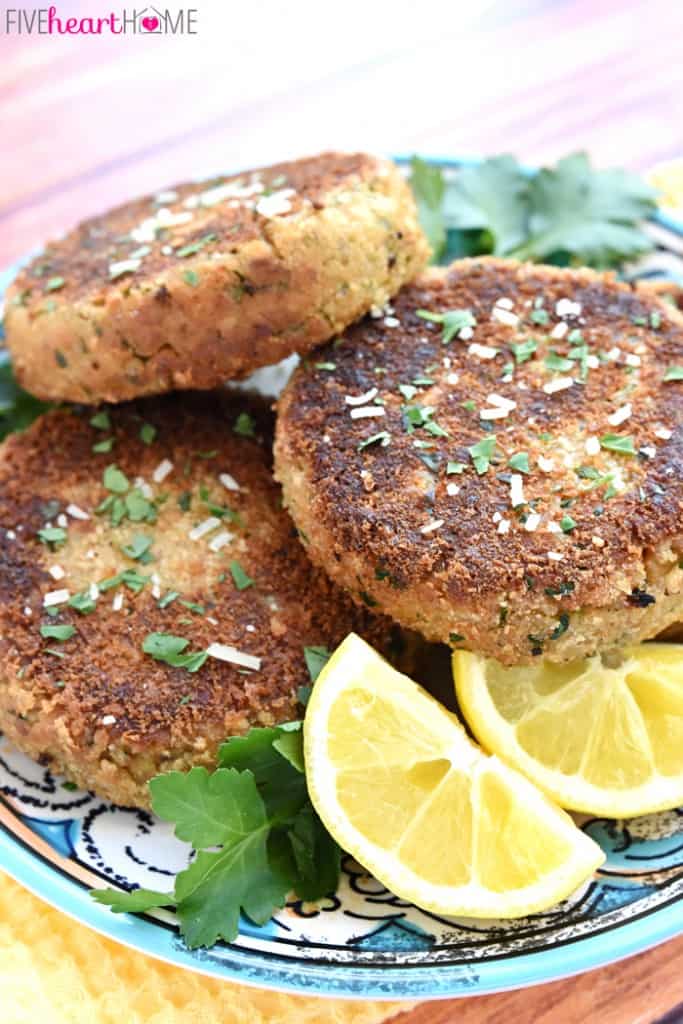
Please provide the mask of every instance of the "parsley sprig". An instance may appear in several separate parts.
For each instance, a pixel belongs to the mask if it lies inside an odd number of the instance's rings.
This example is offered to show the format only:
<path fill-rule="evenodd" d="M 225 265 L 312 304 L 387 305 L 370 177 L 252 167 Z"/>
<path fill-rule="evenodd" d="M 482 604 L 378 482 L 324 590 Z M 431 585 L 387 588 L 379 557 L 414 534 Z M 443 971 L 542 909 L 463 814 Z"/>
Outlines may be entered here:
<path fill-rule="evenodd" d="M 305 900 L 316 900 L 334 891 L 339 881 L 340 849 L 325 829 L 310 803 L 305 781 L 301 721 L 271 728 L 253 728 L 247 736 L 231 739 L 220 747 L 217 770 L 212 773 L 198 766 L 186 773 L 174 772 L 155 777 L 150 783 L 153 811 L 162 818 L 173 823 L 178 838 L 191 844 L 196 854 L 188 868 L 178 874 L 171 894 L 142 889 L 125 892 L 109 889 L 93 891 L 93 899 L 117 912 L 144 912 L 156 907 L 175 907 L 184 940 L 190 948 L 212 946 L 219 938 L 232 942 L 238 933 L 240 911 L 257 924 L 265 924 L 276 908 L 283 906 L 290 891 Z"/>
<path fill-rule="evenodd" d="M 652 244 L 639 225 L 656 210 L 655 193 L 639 177 L 622 170 L 594 170 L 585 153 L 574 153 L 554 165 L 529 174 L 512 156 L 498 156 L 461 170 L 455 178 L 446 180 L 439 168 L 416 157 L 411 162 L 411 184 L 416 196 L 421 223 L 430 241 L 437 261 L 486 253 L 541 262 L 588 265 L 600 268 L 613 267 L 651 250 Z"/>

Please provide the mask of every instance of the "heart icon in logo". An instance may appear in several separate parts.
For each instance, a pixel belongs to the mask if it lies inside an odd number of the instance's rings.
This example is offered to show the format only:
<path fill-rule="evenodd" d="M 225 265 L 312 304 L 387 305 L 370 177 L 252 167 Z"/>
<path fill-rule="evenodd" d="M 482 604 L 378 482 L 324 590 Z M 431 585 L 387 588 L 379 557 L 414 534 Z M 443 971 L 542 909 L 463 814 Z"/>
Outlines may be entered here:
<path fill-rule="evenodd" d="M 145 17 L 141 19 L 141 23 L 144 29 L 149 32 L 154 32 L 157 28 L 159 24 L 159 19 L 156 17 Z"/>

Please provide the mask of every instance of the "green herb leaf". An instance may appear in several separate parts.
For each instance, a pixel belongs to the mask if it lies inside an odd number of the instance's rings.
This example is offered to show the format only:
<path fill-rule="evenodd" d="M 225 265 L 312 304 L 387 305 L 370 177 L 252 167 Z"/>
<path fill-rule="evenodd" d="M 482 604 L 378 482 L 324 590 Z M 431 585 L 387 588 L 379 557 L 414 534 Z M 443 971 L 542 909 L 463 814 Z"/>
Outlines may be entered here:
<path fill-rule="evenodd" d="M 0 440 L 12 432 L 25 430 L 43 412 L 50 408 L 50 405 L 35 398 L 23 390 L 15 381 L 10 363 L 0 364 Z"/>
<path fill-rule="evenodd" d="M 563 532 L 568 533 L 572 531 L 577 526 L 577 522 L 568 514 L 565 514 L 562 518 L 560 522 L 560 526 Z"/>
<path fill-rule="evenodd" d="M 103 453 L 108 453 L 112 451 L 115 443 L 115 437 L 110 437 L 92 445 L 91 451 L 96 454 Z"/>
<path fill-rule="evenodd" d="M 294 888 L 300 898 L 314 900 L 336 889 L 339 877 L 340 851 L 319 820 L 309 801 L 304 777 L 301 722 L 277 727 L 252 729 L 246 736 L 231 739 L 219 748 L 219 769 L 212 774 L 197 766 L 186 773 L 173 772 L 154 778 L 150 784 L 153 809 L 157 815 L 175 824 L 177 837 L 193 845 L 196 855 L 190 867 L 176 877 L 173 895 L 144 890 L 121 894 L 112 890 L 93 893 L 94 899 L 116 911 L 140 912 L 159 906 L 175 905 L 185 941 L 191 947 L 212 945 L 220 936 L 230 942 L 237 936 L 240 910 L 257 923 L 265 923 L 275 908 L 283 905 L 288 892 Z"/>
<path fill-rule="evenodd" d="M 40 625 L 40 634 L 45 638 L 58 640 L 59 642 L 63 642 L 71 638 L 76 632 L 75 628 L 71 625 Z"/>
<path fill-rule="evenodd" d="M 246 412 L 242 412 L 238 416 L 233 427 L 233 431 L 238 435 L 251 438 L 255 436 L 255 424 L 252 416 Z"/>
<path fill-rule="evenodd" d="M 139 434 L 140 438 L 145 445 L 151 445 L 155 439 L 157 434 L 157 429 L 152 424 L 144 423 L 141 428 Z"/>
<path fill-rule="evenodd" d="M 679 381 L 683 380 L 683 366 L 679 365 L 671 365 L 666 371 L 664 378 L 664 382 Z"/>
<path fill-rule="evenodd" d="M 303 650 L 306 664 L 310 677 L 312 683 L 315 683 L 319 675 L 331 656 L 331 651 L 325 646 L 305 646 Z"/>
<path fill-rule="evenodd" d="M 456 461 L 448 461 L 446 468 L 446 474 L 448 475 L 461 474 L 466 468 L 466 464 Z"/>
<path fill-rule="evenodd" d="M 410 182 L 416 201 L 420 223 L 433 251 L 433 259 L 437 261 L 446 249 L 446 231 L 443 208 L 443 201 L 445 193 L 445 184 L 441 170 L 414 155 L 411 161 L 411 169 Z"/>
<path fill-rule="evenodd" d="M 511 344 L 510 346 L 517 364 L 521 364 L 531 359 L 538 347 L 538 342 L 534 339 L 530 338 L 518 344 Z"/>
<path fill-rule="evenodd" d="M 244 590 L 254 585 L 254 580 L 250 578 L 238 562 L 233 560 L 229 563 L 229 568 L 236 588 L 240 591 Z"/>
<path fill-rule="evenodd" d="M 441 324 L 443 328 L 442 339 L 442 345 L 448 345 L 459 331 L 466 328 L 473 328 L 477 322 L 470 309 L 456 309 L 439 313 L 435 313 L 422 309 L 416 310 L 416 315 L 425 320 Z"/>
<path fill-rule="evenodd" d="M 129 490 L 130 484 L 127 478 L 118 468 L 115 464 L 111 464 L 105 470 L 103 474 L 103 484 L 106 489 L 113 493 L 122 494 Z"/>
<path fill-rule="evenodd" d="M 600 437 L 600 444 L 603 449 L 623 454 L 632 455 L 637 454 L 632 438 L 625 436 L 613 434 L 608 434 Z"/>
<path fill-rule="evenodd" d="M 134 560 L 142 560 L 149 551 L 154 539 L 141 534 L 135 534 L 128 545 L 123 545 L 121 549 L 126 556 Z"/>
<path fill-rule="evenodd" d="M 111 422 L 109 414 L 105 411 L 100 411 L 94 415 L 90 420 L 90 425 L 99 430 L 111 430 Z"/>
<path fill-rule="evenodd" d="M 127 892 L 108 889 L 92 890 L 89 894 L 98 903 L 108 907 L 115 913 L 143 913 L 149 910 L 174 905 L 176 897 L 172 894 L 139 888 Z"/>
<path fill-rule="evenodd" d="M 490 238 L 490 252 L 500 255 L 508 254 L 525 240 L 527 229 L 529 180 L 515 159 L 507 155 L 486 159 L 478 165 L 461 170 L 457 177 L 449 187 L 445 202 L 445 219 L 450 228 L 485 230 Z"/>
<path fill-rule="evenodd" d="M 171 634 L 157 633 L 150 633 L 143 642 L 142 648 L 145 653 L 149 654 L 156 660 L 162 661 L 174 667 L 184 668 L 191 672 L 195 672 L 202 667 L 208 656 L 206 651 L 184 653 L 189 644 L 188 640 Z"/>
<path fill-rule="evenodd" d="M 51 546 L 56 547 L 66 542 L 67 538 L 67 534 L 66 530 L 60 527 L 46 527 L 39 530 L 37 535 L 41 542 Z"/>
<path fill-rule="evenodd" d="M 476 471 L 478 475 L 482 475 L 487 472 L 496 446 L 496 435 L 485 438 L 468 448 L 468 450 Z"/>
<path fill-rule="evenodd" d="M 576 260 L 591 266 L 609 267 L 637 256 L 652 249 L 652 243 L 639 227 L 639 222 L 652 214 L 656 208 L 653 190 L 635 176 L 620 170 L 597 171 L 592 169 L 585 153 L 576 153 L 558 162 L 556 168 L 544 168 L 529 180 L 528 195 L 530 207 L 527 240 L 515 244 L 510 254 L 517 258 L 542 261 L 562 252 L 570 253 Z"/>
<path fill-rule="evenodd" d="M 358 444 L 358 450 L 361 451 L 370 446 L 379 443 L 385 446 L 389 444 L 391 440 L 391 434 L 386 431 L 381 431 L 365 439 Z"/>
<path fill-rule="evenodd" d="M 528 453 L 524 452 L 514 453 L 511 457 L 508 462 L 510 468 L 518 472 L 525 474 L 529 474 L 530 472 L 529 458 Z"/>

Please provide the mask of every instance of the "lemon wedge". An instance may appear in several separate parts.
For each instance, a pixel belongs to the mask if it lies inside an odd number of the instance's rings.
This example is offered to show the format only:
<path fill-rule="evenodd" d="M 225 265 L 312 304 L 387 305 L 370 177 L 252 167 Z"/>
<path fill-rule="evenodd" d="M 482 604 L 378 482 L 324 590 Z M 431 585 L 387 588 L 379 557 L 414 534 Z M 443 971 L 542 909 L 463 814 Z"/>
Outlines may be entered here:
<path fill-rule="evenodd" d="M 459 650 L 453 654 L 453 670 L 458 701 L 466 720 L 483 747 L 523 773 L 564 808 L 611 817 L 631 817 L 677 807 L 683 803 L 683 645 L 648 643 L 624 649 L 619 658 L 605 664 L 599 656 L 563 665 L 541 662 L 528 666 L 508 668 L 493 660 Z"/>
<path fill-rule="evenodd" d="M 396 671 L 359 637 L 351 633 L 335 652 L 314 685 L 304 723 L 304 749 L 310 797 L 324 824 L 341 846 L 396 895 L 441 915 L 493 918 L 517 918 L 552 906 L 576 890 L 605 859 L 600 848 L 523 776 L 483 752 L 471 742 L 457 719 L 413 681 Z"/>

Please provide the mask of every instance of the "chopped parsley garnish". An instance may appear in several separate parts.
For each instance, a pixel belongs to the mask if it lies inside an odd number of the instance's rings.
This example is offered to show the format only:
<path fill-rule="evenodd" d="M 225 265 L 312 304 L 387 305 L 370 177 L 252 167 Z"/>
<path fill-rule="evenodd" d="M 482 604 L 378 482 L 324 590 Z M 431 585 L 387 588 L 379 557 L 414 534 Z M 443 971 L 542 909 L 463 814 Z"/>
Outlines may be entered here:
<path fill-rule="evenodd" d="M 472 400 L 467 400 L 462 403 L 462 407 L 468 411 L 473 412 L 477 410 L 477 404 Z"/>
<path fill-rule="evenodd" d="M 422 309 L 416 310 L 416 315 L 425 320 L 442 325 L 442 344 L 447 346 L 459 332 L 466 328 L 472 328 L 476 326 L 476 319 L 470 309 L 456 309 L 439 313 L 432 312 Z"/>
<path fill-rule="evenodd" d="M 560 522 L 560 526 L 563 532 L 567 533 L 572 531 L 577 526 L 577 522 L 568 514 L 565 514 L 562 518 Z"/>
<path fill-rule="evenodd" d="M 510 348 L 513 353 L 516 363 L 521 364 L 531 359 L 538 347 L 538 342 L 534 339 L 530 338 L 518 344 L 511 344 Z"/>
<path fill-rule="evenodd" d="M 153 812 L 175 825 L 176 837 L 193 845 L 196 854 L 188 867 L 177 876 L 173 893 L 137 889 L 127 892 L 110 889 L 93 891 L 93 899 L 117 912 L 144 912 L 154 907 L 175 906 L 182 936 L 190 948 L 213 945 L 220 937 L 231 943 L 237 935 L 241 910 L 257 924 L 265 924 L 276 908 L 284 906 L 288 893 L 294 890 L 300 899 L 314 901 L 335 890 L 339 880 L 341 852 L 323 826 L 309 800 L 304 772 L 301 722 L 270 728 L 252 728 L 247 736 L 232 738 L 219 749 L 218 768 L 212 775 L 204 767 L 194 767 L 188 773 L 171 772 L 150 781 Z"/>
<path fill-rule="evenodd" d="M 634 443 L 631 437 L 613 434 L 608 434 L 600 437 L 600 444 L 603 449 L 623 454 L 632 455 L 636 455 L 637 453 Z"/>
<path fill-rule="evenodd" d="M 155 659 L 163 662 L 173 667 L 185 668 L 188 672 L 195 672 L 202 667 L 208 656 L 207 651 L 200 651 L 185 653 L 189 644 L 189 640 L 171 634 L 157 633 L 150 633 L 143 642 L 142 648 L 145 653 L 149 654 Z"/>
<path fill-rule="evenodd" d="M 549 314 L 544 309 L 541 308 L 535 309 L 531 312 L 530 317 L 531 322 L 538 325 L 547 325 L 549 321 Z"/>
<path fill-rule="evenodd" d="M 98 583 L 98 587 L 101 592 L 104 592 L 123 583 L 131 590 L 135 593 L 139 593 L 149 581 L 150 577 L 140 574 L 135 570 L 131 569 L 127 569 Z"/>
<path fill-rule="evenodd" d="M 458 633 L 449 633 L 449 642 L 452 644 L 457 644 L 462 642 L 465 640 L 465 636 Z"/>
<path fill-rule="evenodd" d="M 103 484 L 106 489 L 115 494 L 124 494 L 129 490 L 130 484 L 126 476 L 120 471 L 116 465 L 112 464 L 105 469 L 103 476 Z"/>
<path fill-rule="evenodd" d="M 249 413 L 243 412 L 238 415 L 233 427 L 233 431 L 238 435 L 251 438 L 255 437 L 255 423 L 253 418 Z"/>
<path fill-rule="evenodd" d="M 81 591 L 72 596 L 68 602 L 68 606 L 76 610 L 83 615 L 92 613 L 95 609 L 96 603 L 90 595 L 88 591 Z"/>
<path fill-rule="evenodd" d="M 234 560 L 230 562 L 229 567 L 232 578 L 236 588 L 240 591 L 244 590 L 254 585 L 254 580 L 250 578 L 238 562 Z"/>
<path fill-rule="evenodd" d="M 155 439 L 157 434 L 157 429 L 152 424 L 144 423 L 140 429 L 139 436 L 142 441 L 145 445 L 151 445 Z"/>
<path fill-rule="evenodd" d="M 76 632 L 75 628 L 71 625 L 41 625 L 40 630 L 41 636 L 45 638 L 52 639 L 63 642 L 71 638 Z"/>
<path fill-rule="evenodd" d="M 461 170 L 448 181 L 439 168 L 413 157 L 410 181 L 416 198 L 421 222 L 434 251 L 435 259 L 492 254 L 536 261 L 581 264 L 601 268 L 615 266 L 651 250 L 652 243 L 640 226 L 656 209 L 655 194 L 640 178 L 623 170 L 594 170 L 585 153 L 575 153 L 559 161 L 554 167 L 545 167 L 530 174 L 511 156 L 497 156 Z"/>
<path fill-rule="evenodd" d="M 332 362 L 320 362 L 315 364 L 315 368 L 319 370 L 328 371 L 334 371 L 336 368 L 336 363 Z"/>
<path fill-rule="evenodd" d="M 517 452 L 509 459 L 508 464 L 511 469 L 524 474 L 528 474 L 531 472 L 529 462 L 529 457 L 527 452 Z"/>
<path fill-rule="evenodd" d="M 91 418 L 89 422 L 92 427 L 99 430 L 111 430 L 111 422 L 109 414 L 105 411 L 100 411 Z"/>
<path fill-rule="evenodd" d="M 199 284 L 199 275 L 193 270 L 187 269 L 189 270 L 184 271 L 183 276 L 184 281 L 190 286 L 194 288 Z"/>
<path fill-rule="evenodd" d="M 546 368 L 554 372 L 567 372 L 573 369 L 574 365 L 573 360 L 560 355 L 554 351 L 549 352 L 544 361 Z"/>
<path fill-rule="evenodd" d="M 168 591 L 163 597 L 158 600 L 157 604 L 160 609 L 164 609 L 165 608 L 178 598 L 180 597 L 180 593 L 176 591 Z"/>
<path fill-rule="evenodd" d="M 673 365 L 668 367 L 663 378 L 664 382 L 679 381 L 683 380 L 683 366 L 679 365 Z"/>
<path fill-rule="evenodd" d="M 64 286 L 65 282 L 64 278 L 60 276 L 56 276 L 49 278 L 45 285 L 45 291 L 48 292 L 55 291 L 60 289 Z"/>
<path fill-rule="evenodd" d="M 93 444 L 91 449 L 93 453 L 99 454 L 102 453 L 108 453 L 112 451 L 115 443 L 115 437 L 109 437 Z"/>
<path fill-rule="evenodd" d="M 359 452 L 368 447 L 379 443 L 385 446 L 389 444 L 391 440 L 391 434 L 386 431 L 382 431 L 374 434 L 360 442 L 357 447 Z"/>
<path fill-rule="evenodd" d="M 196 241 L 181 247 L 175 251 L 175 255 L 181 258 L 185 258 L 198 252 L 211 242 L 216 240 L 216 234 L 211 233 L 205 235 Z"/>
<path fill-rule="evenodd" d="M 39 530 L 37 535 L 41 542 L 46 544 L 54 548 L 66 542 L 67 538 L 67 534 L 66 530 L 60 527 L 46 527 Z"/>
<path fill-rule="evenodd" d="M 417 393 L 417 387 L 410 384 L 399 384 L 398 389 L 400 393 L 407 401 L 411 401 Z"/>
<path fill-rule="evenodd" d="M 456 461 L 448 461 L 446 468 L 446 474 L 448 475 L 461 474 L 466 468 L 466 464 Z"/>
<path fill-rule="evenodd" d="M 149 550 L 153 542 L 153 538 L 140 534 L 135 534 L 129 544 L 122 546 L 121 551 L 128 557 L 134 560 L 140 561 L 145 564 L 152 560 Z"/>
<path fill-rule="evenodd" d="M 485 438 L 468 448 L 468 450 L 478 476 L 486 473 L 488 469 L 496 447 L 496 438 L 494 434 L 492 437 Z"/>

